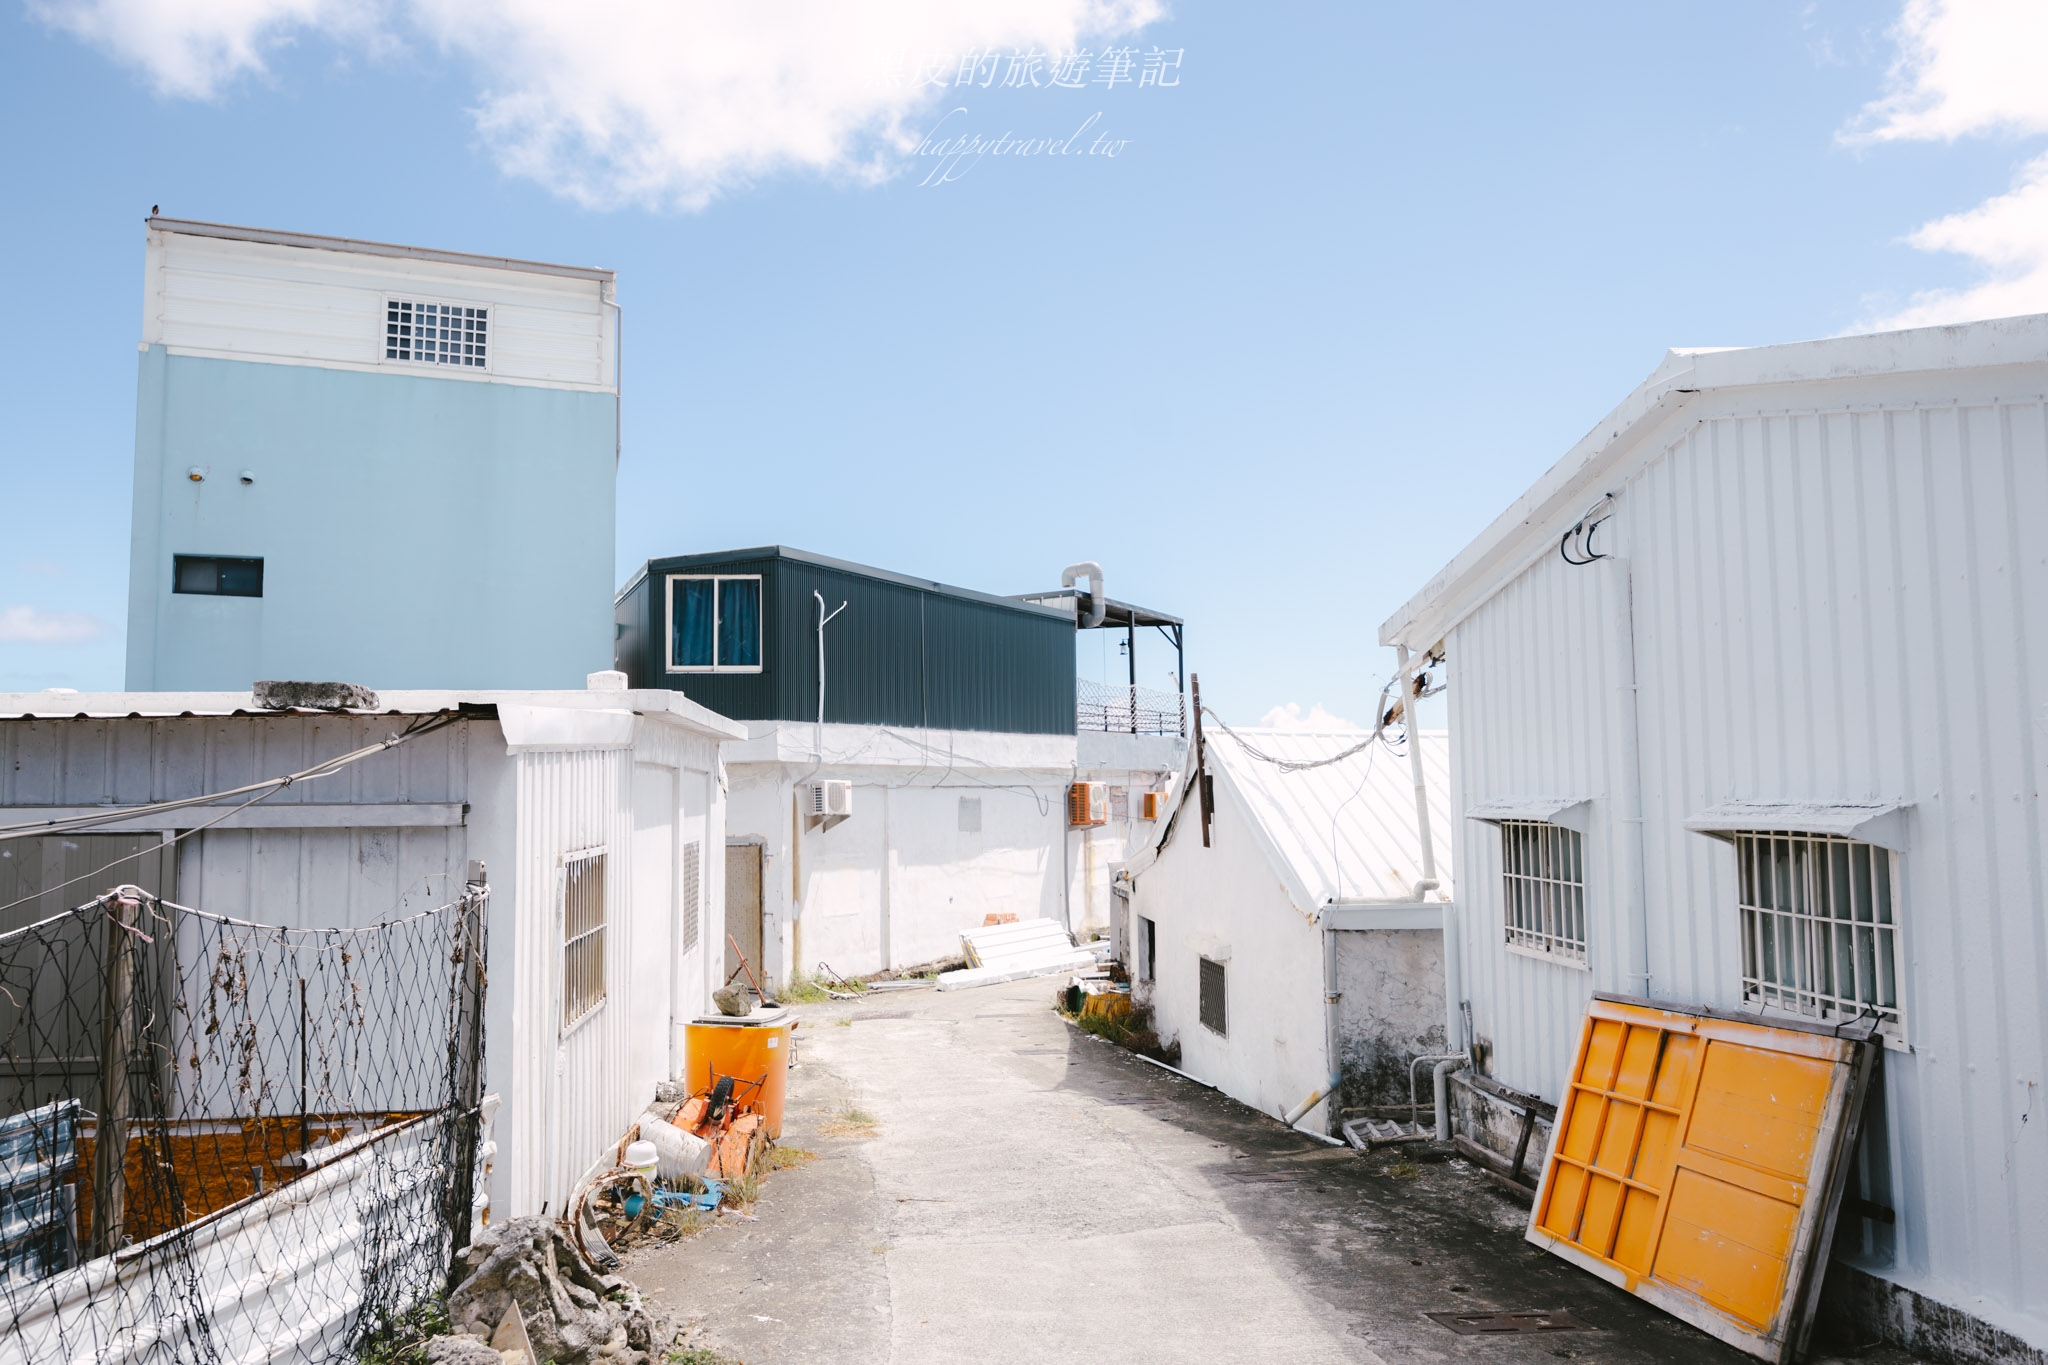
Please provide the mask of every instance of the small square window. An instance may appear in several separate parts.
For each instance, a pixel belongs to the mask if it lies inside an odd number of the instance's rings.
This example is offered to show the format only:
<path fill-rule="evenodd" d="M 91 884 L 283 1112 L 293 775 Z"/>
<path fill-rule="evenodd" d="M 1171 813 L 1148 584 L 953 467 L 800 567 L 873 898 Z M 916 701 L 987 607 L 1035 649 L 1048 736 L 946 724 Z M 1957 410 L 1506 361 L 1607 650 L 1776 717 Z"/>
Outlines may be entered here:
<path fill-rule="evenodd" d="M 387 301 L 385 359 L 442 365 L 487 367 L 488 308 L 408 300 Z"/>
<path fill-rule="evenodd" d="M 263 560 L 259 558 L 175 555 L 173 592 L 181 594 L 261 597 L 263 593 Z"/>

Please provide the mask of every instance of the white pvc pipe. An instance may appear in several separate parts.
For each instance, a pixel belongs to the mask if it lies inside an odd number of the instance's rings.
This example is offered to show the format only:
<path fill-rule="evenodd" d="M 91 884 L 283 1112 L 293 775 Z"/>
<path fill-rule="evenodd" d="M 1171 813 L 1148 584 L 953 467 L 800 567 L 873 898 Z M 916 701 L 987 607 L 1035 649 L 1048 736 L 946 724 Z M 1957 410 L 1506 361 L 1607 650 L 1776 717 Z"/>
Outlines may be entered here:
<path fill-rule="evenodd" d="M 1407 734 L 1410 766 L 1417 808 L 1423 876 L 1412 889 L 1416 900 L 1421 901 L 1426 890 L 1439 889 L 1429 817 L 1427 789 L 1421 752 L 1419 712 L 1408 648 L 1404 643 L 1397 647 L 1397 664 L 1402 680 L 1403 716 Z M 1462 963 L 1455 903 L 1444 903 L 1442 937 L 1446 1017 L 1446 1045 L 1461 1051 L 1469 1046 L 1462 1027 Z"/>
<path fill-rule="evenodd" d="M 1610 605 L 1617 657 L 1616 705 L 1619 782 L 1618 841 L 1623 858 L 1621 893 L 1627 903 L 1625 917 L 1630 993 L 1650 997 L 1649 932 L 1643 845 L 1643 821 L 1637 679 L 1634 642 L 1631 563 L 1626 557 L 1608 556 Z"/>

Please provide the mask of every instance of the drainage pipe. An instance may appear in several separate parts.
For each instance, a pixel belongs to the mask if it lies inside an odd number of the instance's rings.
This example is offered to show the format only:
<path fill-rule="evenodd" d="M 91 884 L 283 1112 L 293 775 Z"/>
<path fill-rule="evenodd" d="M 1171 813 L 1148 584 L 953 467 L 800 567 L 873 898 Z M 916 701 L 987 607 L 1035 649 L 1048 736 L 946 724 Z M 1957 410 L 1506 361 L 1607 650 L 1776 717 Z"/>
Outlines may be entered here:
<path fill-rule="evenodd" d="M 1418 817 L 1422 878 L 1413 885 L 1414 900 L 1421 902 L 1428 891 L 1441 888 L 1437 877 L 1421 746 L 1418 699 L 1406 644 L 1397 647 L 1397 666 L 1401 675 L 1404 725 Z M 1446 1016 L 1446 1045 L 1462 1049 L 1470 1045 L 1463 1035 L 1461 1003 L 1463 999 L 1460 933 L 1455 904 L 1446 902 L 1441 906 Z"/>
<path fill-rule="evenodd" d="M 1450 1071 L 1469 1065 L 1469 1052 L 1423 1055 L 1411 1059 L 1410 1072 L 1411 1106 L 1411 1125 L 1418 1120 L 1419 1102 L 1416 1090 L 1416 1068 L 1425 1063 L 1436 1063 L 1433 1072 L 1433 1085 L 1436 1138 L 1438 1142 L 1449 1142 L 1452 1138 L 1448 1104 L 1447 1075 Z"/>
<path fill-rule="evenodd" d="M 1617 814 L 1623 866 L 1620 882 L 1623 897 L 1629 902 L 1625 919 L 1631 993 L 1651 997 L 1648 911 L 1645 882 L 1644 835 L 1637 680 L 1631 562 L 1625 557 L 1603 556 L 1608 566 L 1610 607 L 1616 650 L 1616 702 L 1620 809 Z"/>
<path fill-rule="evenodd" d="M 1327 1080 L 1324 1086 L 1311 1094 L 1283 1116 L 1285 1123 L 1292 1129 L 1320 1103 L 1336 1093 L 1341 1083 L 1341 1071 L 1338 1047 L 1337 1007 L 1340 997 L 1337 986 L 1335 930 L 1325 926 L 1322 931 L 1324 1021 Z"/>

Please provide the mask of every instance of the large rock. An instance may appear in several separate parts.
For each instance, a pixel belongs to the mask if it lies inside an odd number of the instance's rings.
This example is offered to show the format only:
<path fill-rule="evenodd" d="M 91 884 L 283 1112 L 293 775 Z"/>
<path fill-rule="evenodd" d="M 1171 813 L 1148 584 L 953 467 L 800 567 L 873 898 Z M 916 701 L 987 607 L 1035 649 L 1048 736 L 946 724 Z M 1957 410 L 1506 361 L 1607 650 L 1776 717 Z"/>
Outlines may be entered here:
<path fill-rule="evenodd" d="M 666 1346 L 672 1333 L 648 1314 L 630 1282 L 594 1271 L 555 1222 L 528 1216 L 488 1229 L 457 1260 L 462 1279 L 447 1301 L 454 1332 L 489 1339 L 512 1304 L 520 1308 L 537 1361 L 551 1361 L 558 1365 L 593 1365 L 597 1362 L 644 1365 L 651 1350 Z"/>

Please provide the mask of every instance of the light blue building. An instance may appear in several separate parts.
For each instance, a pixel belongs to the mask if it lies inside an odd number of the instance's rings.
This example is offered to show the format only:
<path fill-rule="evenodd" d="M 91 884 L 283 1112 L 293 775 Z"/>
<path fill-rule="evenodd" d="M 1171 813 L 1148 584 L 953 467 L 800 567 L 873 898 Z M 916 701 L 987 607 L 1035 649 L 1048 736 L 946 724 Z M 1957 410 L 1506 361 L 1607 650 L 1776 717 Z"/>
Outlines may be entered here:
<path fill-rule="evenodd" d="M 612 272 L 340 239 L 150 218 L 138 393 L 126 686 L 133 691 L 246 690 L 256 678 L 353 681 L 380 688 L 565 688 L 612 664 L 615 473 L 618 455 L 617 310 Z"/>

